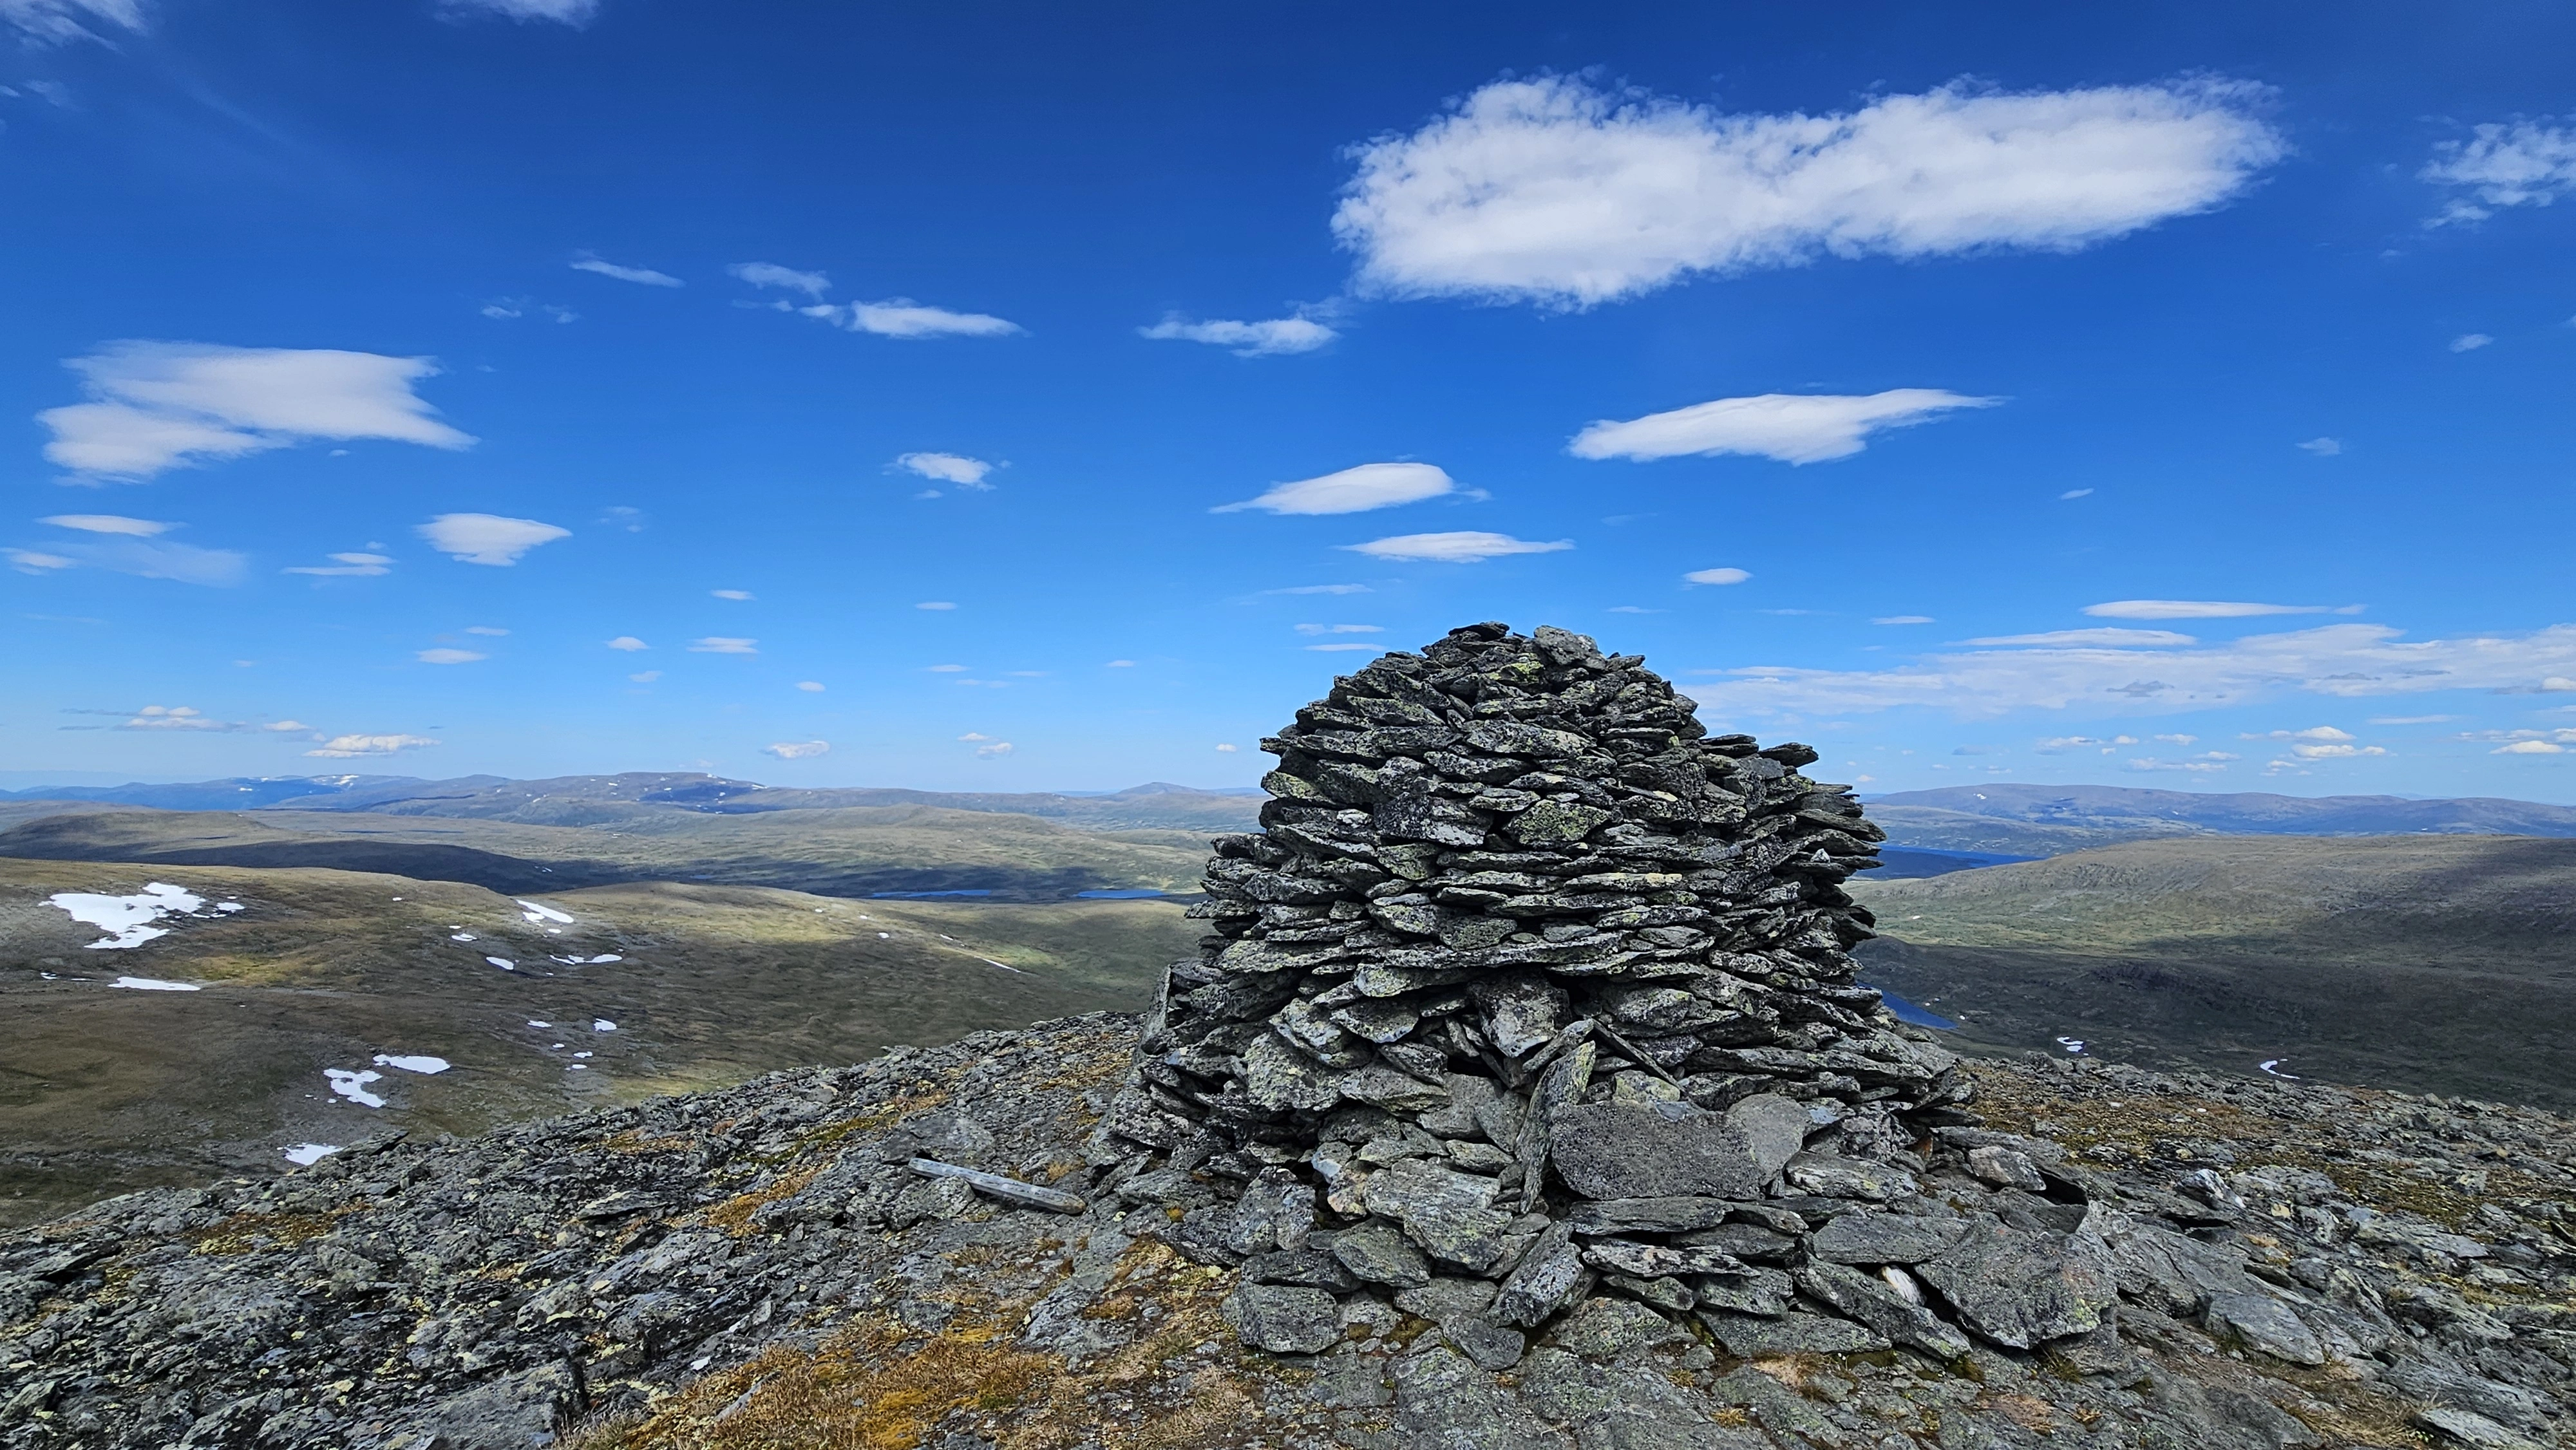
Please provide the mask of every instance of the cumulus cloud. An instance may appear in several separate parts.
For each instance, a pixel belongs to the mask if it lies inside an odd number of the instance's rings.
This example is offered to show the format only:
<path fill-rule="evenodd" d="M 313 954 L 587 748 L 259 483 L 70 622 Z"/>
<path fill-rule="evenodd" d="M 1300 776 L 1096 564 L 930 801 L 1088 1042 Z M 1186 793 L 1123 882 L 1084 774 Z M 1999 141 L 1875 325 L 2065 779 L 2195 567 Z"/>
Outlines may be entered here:
<path fill-rule="evenodd" d="M 1333 328 L 1303 316 L 1255 321 L 1215 320 L 1192 322 L 1175 313 L 1157 324 L 1139 329 L 1140 336 L 1156 340 L 1183 340 L 1228 347 L 1242 358 L 1303 353 L 1318 349 L 1340 336 Z"/>
<path fill-rule="evenodd" d="M 778 303 L 781 308 L 857 332 L 905 340 L 945 337 L 996 337 L 1020 334 L 1024 329 L 1008 320 L 988 314 L 955 312 L 902 297 L 877 302 L 844 304 L 816 303 L 800 306 Z"/>
<path fill-rule="evenodd" d="M 762 747 L 762 753 L 784 760 L 795 760 L 816 757 L 828 753 L 832 746 L 826 741 L 818 739 L 808 741 L 775 743 Z"/>
<path fill-rule="evenodd" d="M 2149 600 L 2140 599 L 2106 602 L 2085 607 L 2082 612 L 2093 617 L 2146 620 L 2201 619 L 2354 612 L 2348 607 L 2214 601 Z"/>
<path fill-rule="evenodd" d="M 1704 671 L 1717 679 L 1697 692 L 1725 711 L 1839 713 L 1925 705 L 1979 718 L 2021 709 L 2162 712 L 2235 706 L 2293 694 L 2348 699 L 2411 695 L 2451 689 L 2526 690 L 2546 676 L 2576 673 L 2576 625 L 2554 625 L 2531 634 L 2409 641 L 2393 626 L 2339 623 L 2188 648 L 2047 647 L 1975 650 L 1929 656 L 1917 663 L 1876 670 L 1840 671 L 1784 666 L 1754 666 Z"/>
<path fill-rule="evenodd" d="M 604 276 L 631 283 L 666 288 L 679 288 L 685 285 L 682 280 L 654 269 L 621 265 L 604 260 L 592 254 L 585 254 L 568 265 L 573 269 Z"/>
<path fill-rule="evenodd" d="M 1587 459 L 1625 458 L 1639 462 L 1679 456 L 1754 455 L 1799 465 L 1848 457 L 1863 450 L 1869 434 L 1885 429 L 1920 424 L 1957 409 L 1995 406 L 2001 398 L 1966 396 L 1942 390 L 1910 388 L 1857 396 L 1772 394 L 1722 399 L 1626 421 L 1601 420 L 1589 425 L 1570 442 L 1568 452 Z"/>
<path fill-rule="evenodd" d="M 471 650 L 449 647 L 437 647 L 417 651 L 416 658 L 422 663 L 434 665 L 455 665 L 482 661 L 488 658 L 486 654 Z"/>
<path fill-rule="evenodd" d="M 1220 753 L 1238 753 L 1238 747 L 1231 743 L 1219 743 L 1213 748 Z"/>
<path fill-rule="evenodd" d="M 533 520 L 478 513 L 458 513 L 437 516 L 415 529 L 434 548 L 464 563 L 500 567 L 514 566 L 527 552 L 548 542 L 570 536 L 570 530 Z"/>
<path fill-rule="evenodd" d="M 1799 265 L 1823 255 L 1925 257 L 2007 248 L 2070 251 L 2226 202 L 2285 151 L 2283 140 L 2254 114 L 2266 93 L 2248 84 L 2214 81 L 2008 94 L 1955 84 L 1923 94 L 1885 97 L 1851 113 L 1726 115 L 1675 99 L 1609 92 L 1574 77 L 1494 81 L 1412 134 L 1383 136 L 1357 149 L 1357 169 L 1332 220 L 1337 239 L 1356 254 L 1363 288 L 1400 297 L 1457 296 L 1579 307 L 1636 295 L 1696 274 Z"/>
<path fill-rule="evenodd" d="M 145 27 L 145 18 L 139 0 L 0 0 L 0 20 L 21 32 L 27 38 L 40 44 L 61 44 L 85 39 L 105 42 L 99 25 L 137 33 Z"/>
<path fill-rule="evenodd" d="M 119 728 L 128 729 L 223 730 L 234 728 L 226 723 L 208 718 L 192 706 L 168 707 L 149 705 L 141 708 Z"/>
<path fill-rule="evenodd" d="M 735 263 L 727 268 L 729 274 L 755 286 L 776 288 L 800 292 L 818 300 L 830 289 L 828 276 L 820 271 L 806 271 L 767 262 Z"/>
<path fill-rule="evenodd" d="M 2319 744 L 2299 743 L 2289 747 L 2293 756 L 2301 760 L 2337 759 L 2388 755 L 2389 751 L 2377 746 L 2360 746 L 2349 744 Z"/>
<path fill-rule="evenodd" d="M 139 537 L 152 537 L 173 529 L 173 524 L 114 515 L 84 514 L 68 514 L 45 517 L 39 521 L 49 525 L 83 532 Z"/>
<path fill-rule="evenodd" d="M 1574 548 L 1573 541 L 1523 541 L 1504 534 L 1478 531 L 1454 531 L 1388 537 L 1364 543 L 1339 547 L 1376 558 L 1397 561 L 1472 563 L 1503 556 L 1552 552 Z"/>
<path fill-rule="evenodd" d="M 605 647 L 616 651 L 631 652 L 647 650 L 651 647 L 639 638 L 631 635 L 622 635 L 605 642 Z"/>
<path fill-rule="evenodd" d="M 303 752 L 307 757 L 328 758 L 354 758 L 392 755 L 403 751 L 435 746 L 441 743 L 434 739 L 406 734 L 345 734 L 331 738 L 319 747 Z"/>
<path fill-rule="evenodd" d="M 2472 332 L 2455 337 L 2449 345 L 2449 350 L 2455 353 L 2463 353 L 2480 349 L 2492 344 L 2495 340 L 2491 335 Z"/>
<path fill-rule="evenodd" d="M 689 651 L 733 655 L 754 655 L 758 653 L 755 639 L 734 637 L 705 637 L 691 641 L 687 647 Z"/>
<path fill-rule="evenodd" d="M 1005 741 L 997 741 L 990 744 L 979 746 L 974 752 L 978 757 L 995 758 L 1008 755 L 1014 751 L 1013 743 Z"/>
<path fill-rule="evenodd" d="M 988 491 L 995 486 L 985 481 L 996 466 L 992 463 L 968 456 L 942 452 L 908 452 L 897 457 L 892 465 L 922 477 L 972 490 Z"/>
<path fill-rule="evenodd" d="M 2468 140 L 2439 143 L 2434 156 L 2417 174 L 2421 180 L 2460 191 L 2428 225 L 2470 223 L 2488 218 L 2497 207 L 2544 206 L 2576 191 L 2576 128 L 2541 119 L 2477 125 Z"/>
<path fill-rule="evenodd" d="M 1693 571 L 1683 576 L 1687 584 L 1694 585 L 1720 586 L 1739 584 L 1747 581 L 1752 577 L 1748 571 L 1732 567 L 1722 567 Z"/>
<path fill-rule="evenodd" d="M 333 563 L 326 565 L 289 566 L 280 571 L 291 574 L 328 577 L 379 577 L 390 573 L 391 556 L 372 552 L 355 551 L 334 553 L 327 556 Z"/>
<path fill-rule="evenodd" d="M 2170 631 L 2104 627 L 1976 638 L 1965 641 L 1966 645 L 1986 647 L 2098 645 L 2116 647 L 2150 647 L 2189 645 L 2197 642 L 2195 637 Z"/>
<path fill-rule="evenodd" d="M 2250 740 L 2272 739 L 2317 742 L 2350 742 L 2359 738 L 2333 726 L 2318 726 L 2299 730 L 2276 730 L 2268 732 L 2241 734 L 2240 738 Z"/>
<path fill-rule="evenodd" d="M 2504 755 L 2551 755 L 2565 753 L 2566 747 L 2547 740 L 2535 739 L 2526 739 L 2500 746 L 2489 753 Z"/>
<path fill-rule="evenodd" d="M 2297 448 L 2319 457 L 2331 457 L 2340 455 L 2344 450 L 2342 442 L 2338 439 L 2328 436 L 2320 436 L 2295 444 Z"/>
<path fill-rule="evenodd" d="M 89 476 L 135 480 L 178 466 L 290 446 L 305 439 L 388 439 L 450 449 L 466 448 L 475 440 L 435 418 L 435 409 L 413 391 L 413 383 L 438 371 L 431 359 L 325 349 L 243 348 L 165 341 L 129 341 L 106 345 L 91 355 L 65 360 L 91 401 L 44 410 L 35 416 L 54 434 L 44 453 L 51 462 Z"/>
<path fill-rule="evenodd" d="M 1372 463 L 1313 478 L 1275 485 L 1256 498 L 1211 509 L 1219 513 L 1258 509 L 1281 515 L 1330 515 L 1369 511 L 1447 495 L 1457 491 L 1453 479 L 1437 466 L 1419 463 Z M 1351 586 L 1310 586 L 1311 592 L 1345 591 Z"/>

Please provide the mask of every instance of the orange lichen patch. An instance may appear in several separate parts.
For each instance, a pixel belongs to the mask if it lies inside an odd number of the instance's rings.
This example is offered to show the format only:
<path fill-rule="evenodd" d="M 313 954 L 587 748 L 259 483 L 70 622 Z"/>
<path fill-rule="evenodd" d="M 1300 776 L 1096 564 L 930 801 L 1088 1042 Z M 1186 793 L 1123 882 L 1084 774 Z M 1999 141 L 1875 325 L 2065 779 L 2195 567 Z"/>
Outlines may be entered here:
<path fill-rule="evenodd" d="M 963 1323 L 926 1339 L 913 1336 L 894 1320 L 870 1319 L 845 1328 L 811 1351 L 778 1348 L 727 1372 L 708 1376 L 673 1396 L 644 1419 L 595 1428 L 567 1442 L 578 1450 L 917 1450 L 941 1420 L 962 1410 L 990 1413 L 1012 1409 L 1045 1385 L 1058 1367 L 1050 1356 L 1010 1349 L 989 1323 Z"/>
<path fill-rule="evenodd" d="M 624 1155 L 640 1155 L 685 1150 L 695 1146 L 693 1139 L 675 1136 L 645 1138 L 640 1129 L 630 1129 L 603 1140 L 598 1146 L 603 1150 Z"/>
<path fill-rule="evenodd" d="M 2025 1429 L 2041 1435 L 2053 1434 L 2057 1427 L 2055 1412 L 2046 1402 L 2027 1395 L 2007 1393 L 1988 1395 L 1979 1407 L 1991 1409 Z"/>
<path fill-rule="evenodd" d="M 752 1216 L 767 1204 L 791 1197 L 800 1192 L 821 1172 L 818 1167 L 780 1176 L 766 1185 L 726 1199 L 708 1207 L 698 1216 L 700 1222 L 720 1228 L 734 1237 L 746 1237 L 753 1231 Z"/>
<path fill-rule="evenodd" d="M 249 1253 L 261 1249 L 283 1249 L 323 1236 L 331 1230 L 334 1216 L 304 1213 L 235 1215 L 207 1228 L 195 1237 L 196 1253 L 214 1255 Z"/>
<path fill-rule="evenodd" d="M 813 1129 L 799 1135 L 781 1158 L 792 1157 L 835 1145 L 851 1137 L 881 1131 L 913 1115 L 944 1105 L 950 1097 L 933 1084 L 922 1082 L 913 1085 L 913 1090 L 871 1111 L 840 1122 Z"/>

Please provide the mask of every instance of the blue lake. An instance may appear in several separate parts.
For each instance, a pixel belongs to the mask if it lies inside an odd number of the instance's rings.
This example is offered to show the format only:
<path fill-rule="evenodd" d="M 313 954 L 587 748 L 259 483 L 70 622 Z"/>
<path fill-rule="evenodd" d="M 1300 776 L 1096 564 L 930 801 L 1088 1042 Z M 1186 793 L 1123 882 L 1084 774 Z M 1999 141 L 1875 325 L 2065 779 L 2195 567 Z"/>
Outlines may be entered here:
<path fill-rule="evenodd" d="M 1879 991 L 1884 1004 L 1901 1022 L 1938 1030 L 1955 1030 L 1958 1024 L 1954 1021 L 1940 1016 L 1892 992 L 1882 989 L 1873 989 Z"/>
<path fill-rule="evenodd" d="M 1074 894 L 1079 899 L 1152 899 L 1162 897 L 1165 893 L 1157 889 L 1134 888 L 1130 889 L 1111 889 L 1085 890 Z"/>

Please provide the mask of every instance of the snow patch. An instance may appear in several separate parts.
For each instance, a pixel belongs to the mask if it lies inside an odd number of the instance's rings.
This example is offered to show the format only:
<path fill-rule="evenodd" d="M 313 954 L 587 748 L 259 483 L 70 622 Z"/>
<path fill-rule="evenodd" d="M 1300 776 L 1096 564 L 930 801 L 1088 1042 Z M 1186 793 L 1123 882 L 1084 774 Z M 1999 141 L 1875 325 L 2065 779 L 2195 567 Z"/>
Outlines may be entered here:
<path fill-rule="evenodd" d="M 203 989 L 200 985 L 129 976 L 121 976 L 111 985 L 116 988 L 153 991 L 195 992 Z"/>
<path fill-rule="evenodd" d="M 515 971 L 515 961 L 495 956 L 488 956 L 484 959 L 492 965 L 506 971 Z"/>
<path fill-rule="evenodd" d="M 305 1143 L 282 1149 L 283 1156 L 289 1161 L 299 1166 L 310 1166 L 326 1156 L 344 1151 L 341 1145 Z"/>
<path fill-rule="evenodd" d="M 2079 1054 L 2083 1052 L 2086 1045 L 2084 1039 L 2062 1036 L 2055 1039 L 2069 1054 Z"/>
<path fill-rule="evenodd" d="M 449 1070 L 452 1064 L 445 1059 L 430 1055 L 394 1055 L 378 1054 L 372 1059 L 376 1065 L 393 1067 L 404 1071 L 426 1075 L 441 1073 Z"/>
<path fill-rule="evenodd" d="M 526 919 L 532 923 L 550 921 L 563 924 L 572 924 L 576 918 L 558 909 L 539 903 L 517 899 L 516 904 L 522 908 Z"/>
<path fill-rule="evenodd" d="M 474 934 L 465 932 L 458 932 L 451 935 L 450 940 L 461 943 L 470 943 L 478 939 Z"/>
<path fill-rule="evenodd" d="M 153 881 L 138 894 L 123 896 L 89 893 L 56 893 L 47 898 L 48 904 L 64 910 L 74 921 L 96 926 L 113 933 L 108 937 L 86 944 L 89 949 L 131 949 L 169 933 L 167 928 L 150 925 L 164 916 L 195 913 L 206 905 L 204 899 L 181 887 Z"/>
<path fill-rule="evenodd" d="M 324 1074 L 334 1093 L 371 1108 L 384 1108 L 387 1100 L 366 1089 L 367 1084 L 382 1080 L 382 1074 L 369 1070 L 325 1069 Z"/>
<path fill-rule="evenodd" d="M 993 959 L 979 957 L 978 959 L 1014 974 L 1023 975 L 1029 975 L 1024 971 Z"/>
<path fill-rule="evenodd" d="M 2279 1065 L 2287 1059 L 2273 1059 L 2259 1062 L 2258 1069 L 2268 1075 L 2285 1080 L 2302 1080 L 2299 1075 L 2291 1074 L 2279 1070 Z"/>
<path fill-rule="evenodd" d="M 593 1020 L 592 1028 L 594 1032 L 605 1033 L 617 1031 L 617 1024 L 613 1021 L 602 1018 Z"/>

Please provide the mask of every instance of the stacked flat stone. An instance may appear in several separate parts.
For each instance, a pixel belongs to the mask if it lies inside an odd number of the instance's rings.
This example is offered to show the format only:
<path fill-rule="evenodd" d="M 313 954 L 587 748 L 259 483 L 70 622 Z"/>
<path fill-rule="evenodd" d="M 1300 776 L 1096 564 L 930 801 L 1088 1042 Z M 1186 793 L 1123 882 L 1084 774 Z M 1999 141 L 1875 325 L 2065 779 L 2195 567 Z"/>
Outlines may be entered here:
<path fill-rule="evenodd" d="M 1263 748 L 1278 755 L 1259 834 L 1219 838 L 1197 915 L 1215 923 L 1198 959 L 1173 965 L 1099 1138 L 1122 1162 L 1116 1191 L 1177 1211 L 1170 1239 L 1195 1256 L 1247 1268 L 1234 1308 L 1246 1339 L 1277 1351 L 1331 1343 L 1338 1296 L 1393 1294 L 1489 1364 L 1517 1360 L 1525 1335 L 1601 1285 L 1669 1314 L 1693 1313 L 1744 1351 L 1861 1349 L 1906 1342 L 1950 1356 L 1967 1347 L 1906 1266 L 1962 1287 L 1942 1301 L 1975 1325 L 1973 1281 L 2027 1246 L 1983 1239 L 1915 1193 L 1927 1143 L 1985 1155 L 2045 1191 L 2037 1167 L 1963 1109 L 1971 1090 L 1954 1057 L 1885 1011 L 1848 954 L 1872 922 L 1839 883 L 1874 864 L 1878 831 L 1843 787 L 1806 778 L 1814 749 L 1704 731 L 1689 701 L 1634 656 L 1604 656 L 1590 638 L 1545 626 L 1527 638 L 1488 622 L 1345 676 Z M 1997 1318 L 1991 1339 L 2028 1344 L 2050 1335 Z M 2064 1335 L 2100 1324 L 2072 1311 L 2041 1326 Z M 2109 1301 L 2082 1283 L 2060 1298 Z"/>

